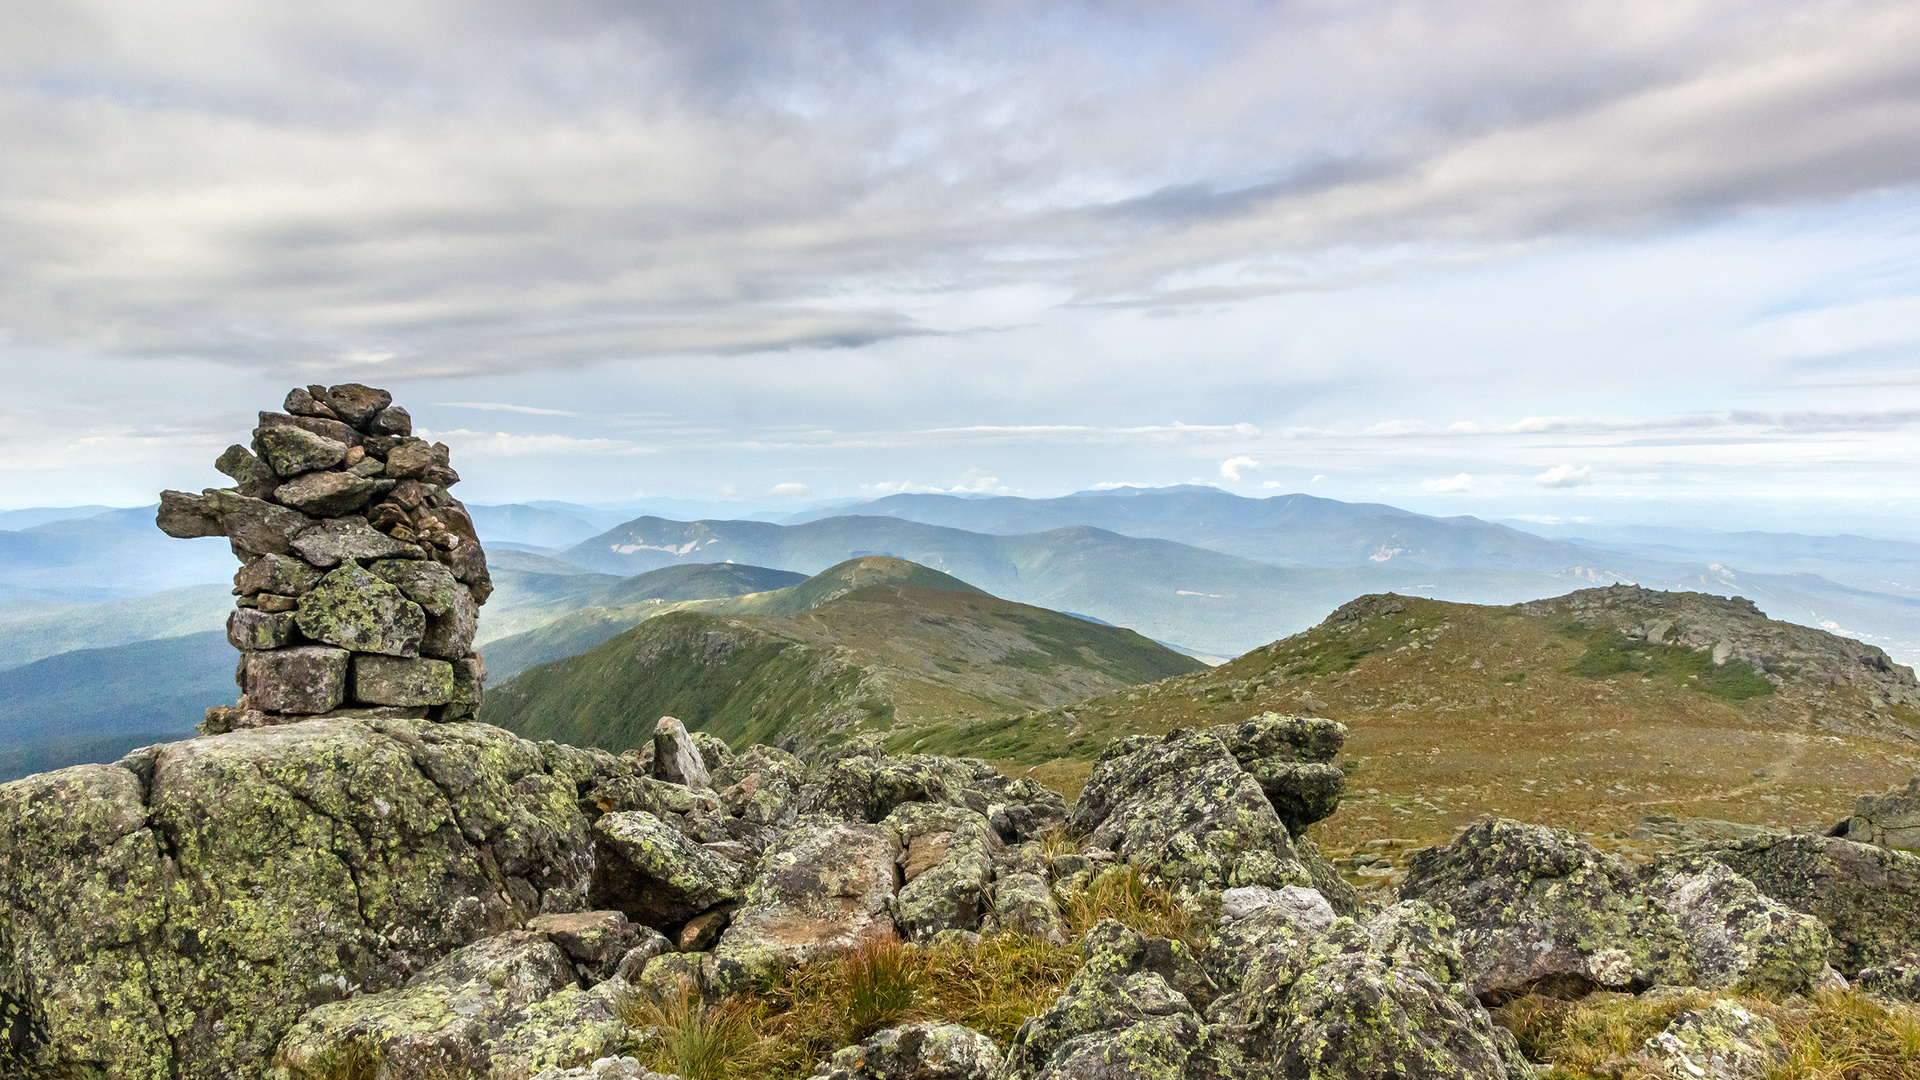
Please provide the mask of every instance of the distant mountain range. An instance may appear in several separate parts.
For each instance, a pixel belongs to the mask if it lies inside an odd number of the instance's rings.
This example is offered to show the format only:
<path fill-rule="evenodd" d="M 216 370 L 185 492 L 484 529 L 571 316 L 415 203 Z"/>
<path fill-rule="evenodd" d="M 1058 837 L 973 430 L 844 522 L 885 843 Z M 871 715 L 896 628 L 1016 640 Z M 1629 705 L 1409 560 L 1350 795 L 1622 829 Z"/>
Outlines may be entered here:
<path fill-rule="evenodd" d="M 1128 630 L 1000 599 L 947 575 L 891 557 L 871 556 L 848 561 L 787 588 L 690 605 L 650 619 L 579 655 L 528 670 L 488 691 L 481 719 L 532 737 L 623 751 L 648 741 L 657 717 L 670 713 L 733 742 L 777 741 L 790 746 L 828 745 L 865 730 L 888 732 L 903 724 L 951 723 L 1058 704 L 1114 689 L 1200 670 L 1205 666 Z"/>

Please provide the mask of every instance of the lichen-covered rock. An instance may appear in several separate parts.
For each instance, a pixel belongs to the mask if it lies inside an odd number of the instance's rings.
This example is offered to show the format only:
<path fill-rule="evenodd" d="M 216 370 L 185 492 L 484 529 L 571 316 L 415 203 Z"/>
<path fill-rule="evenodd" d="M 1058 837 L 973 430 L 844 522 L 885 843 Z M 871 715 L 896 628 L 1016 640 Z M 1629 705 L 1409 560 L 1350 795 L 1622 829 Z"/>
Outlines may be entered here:
<path fill-rule="evenodd" d="M 411 981 L 407 987 L 320 1006 L 303 1017 L 281 1044 L 274 1062 L 289 1080 L 337 1080 L 348 1063 L 387 1080 L 519 1080 L 545 1068 L 578 1067 L 616 1051 L 627 1035 L 619 1015 L 622 987 L 608 983 L 587 992 L 573 982 L 566 958 L 550 943 L 528 933 L 513 933 L 471 945 Z"/>
<path fill-rule="evenodd" d="M 300 601 L 296 617 L 301 633 L 309 639 L 359 652 L 401 657 L 418 657 L 421 639 L 426 627 L 425 613 L 399 590 L 350 561 L 325 575 Z M 381 702 L 406 705 L 413 702 Z"/>
<path fill-rule="evenodd" d="M 707 789 L 712 787 L 711 776 L 703 759 L 682 722 L 670 716 L 663 716 L 657 722 L 653 733 L 654 753 L 653 768 L 655 777 L 664 782 L 695 788 Z"/>
<path fill-rule="evenodd" d="M 602 910 L 598 911 L 540 915 L 528 921 L 527 930 L 544 936 L 560 948 L 577 967 L 582 977 L 590 983 L 598 983 L 614 975 L 626 956 L 640 945 L 643 933 L 650 933 L 647 928 L 633 924 L 621 911 Z"/>
<path fill-rule="evenodd" d="M 1772 1022 L 1731 1001 L 1720 1000 L 1700 1009 L 1681 1012 L 1663 1032 L 1647 1040 L 1644 1049 L 1634 1057 L 1637 1063 L 1657 1074 L 1692 1080 L 1750 1080 L 1769 1074 L 1784 1046 Z"/>
<path fill-rule="evenodd" d="M 827 765 L 808 789 L 804 811 L 824 814 L 852 822 L 878 823 L 902 803 L 929 803 L 968 807 L 968 788 L 984 776 L 998 775 L 983 762 L 923 755 L 888 755 L 876 748 L 847 755 Z M 971 808 L 984 812 L 984 802 Z"/>
<path fill-rule="evenodd" d="M 1469 985 L 1483 998 L 1498 1001 L 1533 990 L 1577 996 L 1596 988 L 1641 990 L 1656 984 L 1685 985 L 1693 978 L 1689 947 L 1672 915 L 1642 888 L 1632 868 L 1562 830 L 1484 817 L 1470 825 L 1450 846 L 1416 852 L 1399 895 L 1449 909 L 1457 921 Z"/>
<path fill-rule="evenodd" d="M 882 825 L 896 833 L 902 846 L 901 881 L 894 915 L 900 934 L 919 942 L 947 929 L 977 930 L 989 907 L 988 893 L 994 874 L 994 851 L 1002 845 L 984 816 L 966 808 L 924 803 L 906 803 L 895 808 Z"/>
<path fill-rule="evenodd" d="M 308 1008 L 346 995 L 395 988 L 454 949 L 539 913 L 583 907 L 593 860 L 587 822 L 576 803 L 576 782 L 551 775 L 539 747 L 492 727 L 396 720 L 314 720 L 149 748 L 121 764 L 77 767 L 0 785 L 0 987 L 31 987 L 22 1012 L 48 1036 L 32 1050 L 35 1069 L 114 1080 L 249 1080 L 260 1077 L 282 1037 Z M 617 770 L 614 758 L 580 751 L 581 760 Z"/>
<path fill-rule="evenodd" d="M 325 404 L 343 421 L 357 428 L 367 426 L 377 414 L 388 408 L 392 402 L 391 394 L 384 390 L 356 383 L 349 383 L 327 387 L 324 399 Z"/>
<path fill-rule="evenodd" d="M 418 605 L 430 616 L 446 615 L 454 608 L 459 594 L 464 591 L 448 570 L 436 561 L 412 559 L 387 559 L 370 562 L 365 569 L 372 575 L 398 588 L 407 599 Z"/>
<path fill-rule="evenodd" d="M 790 753 L 762 744 L 753 746 L 716 768 L 712 776 L 720 798 L 730 814 L 745 821 L 764 826 L 791 824 L 798 814 L 800 795 L 806 774 L 805 766 Z"/>
<path fill-rule="evenodd" d="M 425 551 L 418 545 L 397 540 L 372 528 L 364 519 L 350 517 L 329 519 L 313 525 L 291 540 L 291 549 L 312 565 L 324 568 L 337 566 L 344 562 L 393 559 L 421 559 L 426 557 Z"/>
<path fill-rule="evenodd" d="M 606 814 L 593 827 L 598 858 L 593 877 L 593 896 L 596 903 L 625 912 L 634 921 L 657 928 L 677 924 L 705 910 L 740 898 L 741 869 L 737 864 L 703 849 L 699 844 L 646 811 L 625 811 Z"/>
<path fill-rule="evenodd" d="M 816 1070 L 816 1075 L 831 1080 L 1000 1080 L 1004 1064 L 1003 1056 L 990 1038 L 963 1025 L 922 1022 L 881 1030 L 860 1044 L 842 1048 Z"/>
<path fill-rule="evenodd" d="M 360 509 L 376 496 L 391 488 L 394 482 L 364 478 L 349 472 L 329 472 L 308 473 L 291 480 L 275 489 L 273 496 L 277 502 L 314 517 L 337 517 Z"/>
<path fill-rule="evenodd" d="M 295 616 L 291 612 L 269 613 L 247 608 L 237 608 L 229 614 L 227 625 L 227 639 L 235 648 L 243 651 L 279 649 L 293 643 L 298 636 L 294 621 Z"/>
<path fill-rule="evenodd" d="M 1854 812 L 1845 824 L 1844 837 L 1851 841 L 1910 851 L 1920 851 L 1920 776 L 1911 780 L 1905 790 L 1880 795 L 1863 796 L 1857 800 Z"/>
<path fill-rule="evenodd" d="M 1891 1001 L 1920 1004 L 1920 952 L 1906 958 L 1902 961 L 1864 969 L 1859 972 L 1853 983 L 1862 992 Z"/>
<path fill-rule="evenodd" d="M 871 941 L 895 939 L 897 931 L 888 913 L 894 899 L 896 870 L 901 851 L 896 833 L 884 827 L 814 817 L 801 819 L 762 855 L 760 870 L 714 952 L 724 979 L 751 977 L 790 963 L 803 963 L 837 955 Z"/>
<path fill-rule="evenodd" d="M 1083 944 L 1084 963 L 1051 1009 L 1022 1023 L 1008 1052 L 1008 1080 L 1117 1080 L 1122 1077 L 1179 1078 L 1190 1056 L 1205 1040 L 1200 1014 L 1181 988 L 1212 990 L 1211 982 L 1185 947 L 1165 939 L 1150 939 L 1107 919 L 1090 931 Z"/>
<path fill-rule="evenodd" d="M 681 1080 L 677 1076 L 652 1072 L 643 1067 L 637 1059 L 630 1057 L 608 1057 L 594 1061 L 588 1065 L 564 1070 L 556 1066 L 550 1066 L 534 1076 L 531 1080 Z"/>
<path fill-rule="evenodd" d="M 322 572 L 298 558 L 285 555 L 265 554 L 246 561 L 234 576 L 235 587 L 241 596 L 252 596 L 263 592 L 272 594 L 298 597 L 309 591 L 323 576 Z"/>
<path fill-rule="evenodd" d="M 1256 779 L 1290 832 L 1297 839 L 1308 825 L 1333 815 L 1345 790 L 1345 774 L 1332 763 L 1343 746 L 1348 729 L 1333 720 L 1265 712 L 1240 723 L 1211 729 L 1224 741 L 1244 770 Z"/>
<path fill-rule="evenodd" d="M 255 450 L 278 477 L 291 478 L 317 470 L 328 469 L 341 463 L 350 447 L 345 443 L 294 426 L 275 426 L 258 428 L 255 437 Z"/>
<path fill-rule="evenodd" d="M 1239 886 L 1310 885 L 1312 877 L 1295 856 L 1286 828 L 1258 783 L 1239 766 L 1223 740 L 1212 733 L 1180 730 L 1157 740 L 1119 740 L 1102 754 L 1074 808 L 1068 823 L 1088 835 L 1087 847 L 1108 850 L 1162 883 L 1186 891 L 1216 891 Z"/>
<path fill-rule="evenodd" d="M 1668 859 L 1645 871 L 1649 893 L 1666 906 L 1690 946 L 1694 973 L 1691 983 L 1705 989 L 1734 988 L 1759 991 L 1804 992 L 1826 969 L 1832 941 L 1827 928 L 1817 918 L 1795 911 L 1761 894 L 1752 883 L 1712 859 L 1695 855 Z"/>
<path fill-rule="evenodd" d="M 1797 911 L 1815 916 L 1827 925 L 1833 941 L 1828 963 L 1850 976 L 1863 969 L 1900 960 L 1920 941 L 1920 906 L 1912 899 L 1920 893 L 1920 856 L 1840 838 L 1794 835 L 1760 838 L 1710 849 L 1706 853 L 1751 881 L 1763 893 Z"/>
<path fill-rule="evenodd" d="M 283 714 L 316 715 L 333 710 L 346 699 L 349 653 L 342 649 L 312 645 L 246 653 L 243 668 L 244 687 L 250 702 L 255 708 Z"/>
<path fill-rule="evenodd" d="M 271 493 L 281 480 L 267 464 L 254 455 L 248 448 L 237 444 L 229 446 L 215 462 L 215 469 L 235 480 L 238 491 L 243 495 L 255 498 L 263 498 Z"/>
<path fill-rule="evenodd" d="M 177 491 L 163 492 L 155 523 L 163 532 L 175 537 L 226 536 L 235 553 L 244 560 L 266 554 L 291 554 L 293 541 L 316 527 L 314 520 L 292 509 L 226 489 L 208 489 L 198 497 Z"/>
<path fill-rule="evenodd" d="M 1002 872 L 991 885 L 992 916 L 990 930 L 1020 934 L 1058 945 L 1066 945 L 1068 928 L 1048 881 L 1039 874 L 1028 872 Z"/>
<path fill-rule="evenodd" d="M 1305 837 L 1295 837 L 1293 842 L 1296 856 L 1308 872 L 1314 889 L 1320 893 L 1337 914 L 1360 918 L 1366 906 L 1361 900 L 1355 887 L 1345 880 L 1338 869 L 1322 853 L 1313 841 Z"/>
<path fill-rule="evenodd" d="M 448 662 L 424 657 L 398 657 L 362 653 L 353 657 L 351 675 L 351 695 L 356 702 L 369 705 L 408 706 L 428 706 L 448 702 L 454 697 L 454 669 Z"/>
<path fill-rule="evenodd" d="M 1187 1080 L 1279 1080 L 1292 1077 L 1482 1080 L 1529 1080 L 1534 1074 L 1509 1033 L 1495 1025 L 1465 981 L 1465 966 L 1452 943 L 1452 919 L 1422 902 L 1400 903 L 1362 924 L 1343 917 L 1328 925 L 1325 936 L 1317 936 L 1284 905 L 1270 905 L 1247 916 L 1263 923 L 1267 933 L 1244 935 L 1241 977 L 1207 1012 L 1209 1038 L 1186 1065 Z"/>

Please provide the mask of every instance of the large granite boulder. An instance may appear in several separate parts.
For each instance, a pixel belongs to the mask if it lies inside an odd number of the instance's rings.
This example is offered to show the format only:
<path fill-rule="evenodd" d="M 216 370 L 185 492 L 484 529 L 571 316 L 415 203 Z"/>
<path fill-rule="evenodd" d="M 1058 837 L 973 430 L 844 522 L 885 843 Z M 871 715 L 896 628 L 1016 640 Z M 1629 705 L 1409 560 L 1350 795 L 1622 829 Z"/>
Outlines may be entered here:
<path fill-rule="evenodd" d="M 1910 780 L 1906 789 L 1881 795 L 1863 796 L 1857 800 L 1853 814 L 1838 832 L 1848 840 L 1920 853 L 1920 776 Z"/>
<path fill-rule="evenodd" d="M 1495 1024 L 1466 982 L 1467 966 L 1454 946 L 1452 919 L 1444 912 L 1420 902 L 1399 903 L 1363 924 L 1344 918 L 1322 923 L 1332 912 L 1297 899 L 1265 906 L 1248 915 L 1260 924 L 1231 930 L 1243 951 L 1235 978 L 1206 1014 L 1208 1039 L 1185 1064 L 1187 1080 L 1281 1080 L 1294 1077 L 1361 1078 L 1396 1077 L 1405 1080 L 1531 1080 L 1533 1073 L 1509 1032 Z"/>
<path fill-rule="evenodd" d="M 593 827 L 598 856 L 593 879 L 594 902 L 624 911 L 634 921 L 657 928 L 677 925 L 702 912 L 740 898 L 742 873 L 739 864 L 713 853 L 651 813 L 639 810 L 605 814 Z"/>
<path fill-rule="evenodd" d="M 991 904 L 989 896 L 995 873 L 994 854 L 1002 843 L 984 816 L 966 808 L 938 804 L 910 803 L 897 806 L 882 824 L 898 836 L 902 849 L 900 880 L 894 918 L 902 935 L 912 940 L 926 940 L 945 930 L 978 930 Z"/>
<path fill-rule="evenodd" d="M 1301 836 L 1308 825 L 1334 814 L 1345 791 L 1345 773 L 1333 763 L 1344 744 L 1347 732 L 1345 726 L 1332 720 L 1265 712 L 1238 724 L 1211 729 L 1224 740 L 1240 766 L 1256 779 L 1293 837 Z"/>
<path fill-rule="evenodd" d="M 1671 914 L 1690 947 L 1693 975 L 1689 983 L 1702 988 L 1737 988 L 1750 991 L 1804 992 L 1825 974 L 1832 943 L 1829 931 L 1819 919 L 1791 909 L 1761 894 L 1754 884 L 1722 864 L 1700 855 L 1688 855 L 1665 860 L 1643 871 L 1649 894 Z"/>
<path fill-rule="evenodd" d="M 376 1076 L 386 1080 L 521 1080 L 547 1067 L 578 1067 L 614 1053 L 628 1034 L 620 1016 L 621 983 L 604 983 L 589 992 L 580 986 L 565 952 L 538 932 L 518 931 L 483 940 L 457 951 L 410 980 L 405 987 L 322 1005 L 305 1014 L 280 1043 L 273 1064 L 291 1080 L 339 1080 L 343 1076 Z"/>
<path fill-rule="evenodd" d="M 1422 900 L 1450 911 L 1457 922 L 1467 982 L 1480 997 L 1496 1002 L 1534 990 L 1578 996 L 1594 989 L 1635 990 L 1658 984 L 1687 985 L 1693 976 L 1689 945 L 1673 917 L 1645 891 L 1632 868 L 1562 830 L 1485 817 L 1469 826 L 1450 846 L 1416 852 L 1400 894 L 1403 900 Z"/>
<path fill-rule="evenodd" d="M 1225 740 L 1211 732 L 1180 730 L 1161 738 L 1135 737 L 1111 743 L 1095 766 L 1068 822 L 1087 836 L 1087 847 L 1109 851 L 1158 882 L 1182 891 L 1217 891 L 1240 886 L 1310 885 L 1311 875 L 1295 854 L 1288 831 L 1258 781 L 1242 769 Z"/>
<path fill-rule="evenodd" d="M 205 1080 L 256 1077 L 301 1013 L 332 1000 L 398 987 L 460 946 L 520 924 L 534 913 L 584 908 L 594 861 L 589 826 L 576 798 L 581 785 L 620 766 L 605 753 L 542 748 L 492 727 L 418 721 L 321 719 L 150 748 L 119 764 L 78 766 L 0 786 L 0 985 L 14 996 L 21 1029 L 44 1033 L 15 1050 L 38 1070 L 119 1080 Z"/>
<path fill-rule="evenodd" d="M 1850 976 L 1865 968 L 1896 962 L 1912 951 L 1920 933 L 1920 856 L 1840 838 L 1793 835 L 1758 838 L 1711 849 L 1706 853 L 1752 882 L 1764 895 L 1825 922 L 1833 940 L 1828 963 Z"/>
<path fill-rule="evenodd" d="M 791 963 L 803 963 L 835 956 L 870 942 L 895 939 L 898 932 L 889 914 L 894 898 L 900 846 L 896 832 L 879 825 L 849 823 L 822 817 L 802 818 L 762 855 L 760 870 L 714 951 L 723 980 L 755 977 Z"/>

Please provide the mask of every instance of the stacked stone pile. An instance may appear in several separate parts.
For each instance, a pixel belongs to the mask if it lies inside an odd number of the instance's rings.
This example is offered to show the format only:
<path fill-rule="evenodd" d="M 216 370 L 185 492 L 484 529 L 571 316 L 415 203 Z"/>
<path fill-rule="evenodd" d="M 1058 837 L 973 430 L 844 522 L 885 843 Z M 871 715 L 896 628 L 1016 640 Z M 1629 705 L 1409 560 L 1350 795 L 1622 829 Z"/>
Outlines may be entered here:
<path fill-rule="evenodd" d="M 197 495 L 163 491 L 157 525 L 173 537 L 225 536 L 243 565 L 234 577 L 237 606 L 228 621 L 228 640 L 243 653 L 236 679 L 243 691 L 237 705 L 210 708 L 201 730 L 209 734 L 323 716 L 457 720 L 475 716 L 486 672 L 472 647 L 480 607 L 492 590 L 485 557 L 468 513 L 447 490 L 458 481 L 446 446 L 413 437 L 410 415 L 384 391 L 357 384 L 296 388 L 285 398 L 285 412 L 260 412 L 250 447 L 231 445 L 214 464 L 236 484 Z"/>

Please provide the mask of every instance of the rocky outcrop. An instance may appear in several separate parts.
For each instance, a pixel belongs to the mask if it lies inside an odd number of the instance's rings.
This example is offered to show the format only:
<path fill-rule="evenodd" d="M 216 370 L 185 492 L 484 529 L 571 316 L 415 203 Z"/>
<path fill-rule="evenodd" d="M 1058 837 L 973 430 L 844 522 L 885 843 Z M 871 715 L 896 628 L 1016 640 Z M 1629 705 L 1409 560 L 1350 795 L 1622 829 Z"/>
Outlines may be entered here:
<path fill-rule="evenodd" d="M 1007 1080 L 1092 1080 L 1109 1077 L 1176 1077 L 1204 1037 L 1204 1025 L 1194 1005 L 1182 989 L 1211 988 L 1211 981 L 1185 947 L 1165 939 L 1145 937 L 1109 919 L 1090 931 L 1081 949 L 1085 960 L 1054 1007 L 1026 1021 L 1017 1032 L 1008 1056 Z"/>
<path fill-rule="evenodd" d="M 1703 1008 L 1682 1012 L 1663 1032 L 1647 1040 L 1644 1048 L 1632 1062 L 1655 1075 L 1687 1077 L 1691 1080 L 1750 1080 L 1770 1074 L 1784 1047 L 1773 1022 L 1731 1001 L 1717 1001 Z"/>
<path fill-rule="evenodd" d="M 1494 1003 L 1530 991 L 1576 997 L 1596 988 L 1639 991 L 1657 984 L 1802 989 L 1825 968 L 1825 929 L 1760 895 L 1751 883 L 1710 860 L 1685 860 L 1657 867 L 1646 882 L 1628 865 L 1559 830 L 1486 817 L 1472 824 L 1449 846 L 1416 853 L 1400 896 L 1448 908 L 1459 923 L 1461 948 L 1475 993 Z"/>
<path fill-rule="evenodd" d="M 1454 944 L 1453 921 L 1445 912 L 1420 902 L 1402 902 L 1362 923 L 1344 917 L 1321 923 L 1330 909 L 1296 899 L 1261 906 L 1223 925 L 1222 938 L 1239 946 L 1230 964 L 1220 943 L 1210 951 L 1225 991 L 1207 1012 L 1208 1038 L 1185 1066 L 1187 1080 L 1280 1080 L 1292 1077 L 1484 1078 L 1488 1080 L 1530 1080 L 1534 1073 L 1508 1032 L 1494 1024 L 1467 982 L 1468 968 Z"/>
<path fill-rule="evenodd" d="M 359 715 L 373 709 L 390 718 L 466 719 L 476 715 L 486 668 L 472 648 L 479 608 L 493 589 L 484 554 L 465 508 L 446 491 L 458 481 L 445 446 L 411 437 L 411 418 L 385 391 L 354 384 L 293 390 L 282 413 L 262 412 L 250 448 L 235 444 L 219 457 L 216 466 L 237 482 L 234 488 L 163 493 L 156 524 L 173 537 L 226 536 L 243 564 L 233 579 L 237 605 L 228 622 L 228 640 L 243 653 L 238 704 L 209 708 L 202 730 L 209 735 L 330 714 Z"/>
<path fill-rule="evenodd" d="M 1866 968 L 1898 962 L 1912 951 L 1920 936 L 1920 905 L 1913 901 L 1920 892 L 1920 856 L 1839 838 L 1795 835 L 1762 838 L 1710 849 L 1706 853 L 1752 882 L 1762 893 L 1792 909 L 1815 917 L 1825 924 L 1832 938 L 1828 961 L 1848 977 Z"/>
<path fill-rule="evenodd" d="M 766 974 L 785 964 L 803 963 L 842 953 L 868 942 L 895 939 L 898 931 L 889 914 L 895 894 L 897 866 L 902 852 L 897 834 L 879 825 L 853 824 L 818 817 L 801 820 L 764 854 L 760 872 L 714 951 L 723 979 L 729 982 Z"/>
<path fill-rule="evenodd" d="M 241 731 L 149 749 L 119 764 L 80 766 L 0 786 L 0 985 L 20 988 L 25 1013 L 45 1037 L 21 1051 L 30 1059 L 100 1076 L 178 1080 L 256 1075 L 303 1012 L 330 1001 L 401 987 L 459 947 L 525 923 L 536 914 L 584 909 L 593 862 L 589 821 L 578 805 L 579 790 L 621 767 L 605 753 L 536 746 L 495 728 L 412 720 L 325 720 Z"/>
<path fill-rule="evenodd" d="M 1857 801 L 1853 814 L 1834 834 L 1856 842 L 1903 850 L 1920 852 L 1920 776 L 1910 780 L 1906 789 L 1881 795 L 1862 796 Z"/>

